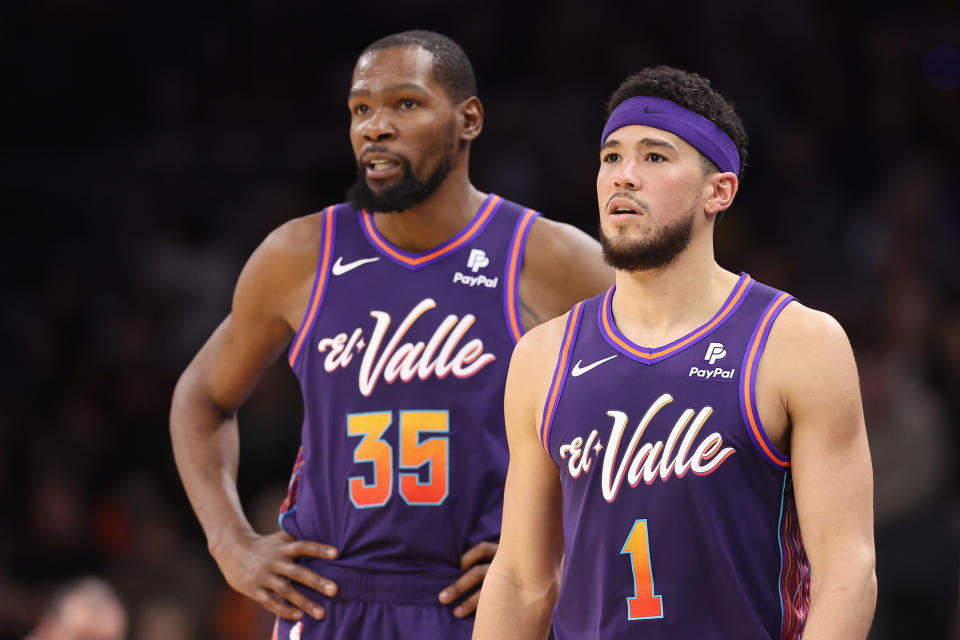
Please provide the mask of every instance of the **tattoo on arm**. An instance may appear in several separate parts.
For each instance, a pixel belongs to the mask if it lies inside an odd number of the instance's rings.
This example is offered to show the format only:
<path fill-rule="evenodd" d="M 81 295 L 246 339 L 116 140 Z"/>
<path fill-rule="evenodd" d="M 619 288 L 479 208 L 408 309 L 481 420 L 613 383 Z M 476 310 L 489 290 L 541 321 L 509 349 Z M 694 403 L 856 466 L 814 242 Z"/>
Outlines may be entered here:
<path fill-rule="evenodd" d="M 542 323 L 543 321 L 536 312 L 528 306 L 522 298 L 518 294 L 517 301 L 520 312 L 521 320 L 525 330 L 529 330 L 534 327 Z"/>

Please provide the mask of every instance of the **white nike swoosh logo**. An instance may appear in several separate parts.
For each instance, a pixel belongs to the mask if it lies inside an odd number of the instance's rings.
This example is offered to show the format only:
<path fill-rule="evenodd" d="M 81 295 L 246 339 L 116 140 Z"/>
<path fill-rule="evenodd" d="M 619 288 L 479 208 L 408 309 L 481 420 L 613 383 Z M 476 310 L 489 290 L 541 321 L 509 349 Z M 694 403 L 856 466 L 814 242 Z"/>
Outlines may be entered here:
<path fill-rule="evenodd" d="M 618 356 L 615 354 L 608 357 L 594 362 L 584 367 L 581 367 L 582 360 L 579 360 L 574 366 L 571 371 L 571 375 L 575 377 L 579 376 L 604 363 Z"/>
<path fill-rule="evenodd" d="M 342 265 L 342 257 L 338 257 L 332 268 L 332 272 L 334 276 L 339 276 L 367 263 L 378 261 L 380 257 L 375 257 L 356 260 Z"/>

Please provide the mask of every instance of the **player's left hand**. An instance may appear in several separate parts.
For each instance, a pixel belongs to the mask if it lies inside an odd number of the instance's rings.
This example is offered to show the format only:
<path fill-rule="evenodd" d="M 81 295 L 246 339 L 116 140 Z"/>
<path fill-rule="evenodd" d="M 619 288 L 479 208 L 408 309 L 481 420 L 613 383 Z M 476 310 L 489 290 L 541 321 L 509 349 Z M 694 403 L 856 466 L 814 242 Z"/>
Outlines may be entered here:
<path fill-rule="evenodd" d="M 498 548 L 498 542 L 482 541 L 463 554 L 460 563 L 464 573 L 456 582 L 442 590 L 439 595 L 439 601 L 443 604 L 449 604 L 455 602 L 464 594 L 481 585 L 486 575 L 492 560 Z M 481 591 L 478 589 L 454 608 L 453 613 L 457 618 L 463 618 L 474 613 L 477 607 Z"/>

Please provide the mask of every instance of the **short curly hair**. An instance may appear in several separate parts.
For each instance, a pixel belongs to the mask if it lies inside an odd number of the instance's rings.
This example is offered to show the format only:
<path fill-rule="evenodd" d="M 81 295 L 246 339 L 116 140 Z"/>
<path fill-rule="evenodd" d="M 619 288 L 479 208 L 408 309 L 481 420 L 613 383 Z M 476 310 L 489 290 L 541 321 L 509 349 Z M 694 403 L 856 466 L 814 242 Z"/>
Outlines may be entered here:
<path fill-rule="evenodd" d="M 607 104 L 607 119 L 619 104 L 629 98 L 637 96 L 651 96 L 669 100 L 710 120 L 729 136 L 736 146 L 740 157 L 740 169 L 737 177 L 742 176 L 747 163 L 747 152 L 748 138 L 741 120 L 730 102 L 711 87 L 709 80 L 697 74 L 664 65 L 645 68 L 639 72 L 628 77 L 613 93 Z M 701 160 L 708 171 L 719 171 L 718 167 L 701 153 Z"/>
<path fill-rule="evenodd" d="M 476 95 L 477 88 L 474 70 L 468 57 L 460 45 L 448 37 L 436 32 L 424 30 L 411 30 L 385 36 L 366 47 L 358 58 L 370 52 L 388 48 L 413 46 L 421 48 L 429 52 L 433 58 L 433 74 L 435 79 L 446 91 L 452 101 L 456 103 Z"/>

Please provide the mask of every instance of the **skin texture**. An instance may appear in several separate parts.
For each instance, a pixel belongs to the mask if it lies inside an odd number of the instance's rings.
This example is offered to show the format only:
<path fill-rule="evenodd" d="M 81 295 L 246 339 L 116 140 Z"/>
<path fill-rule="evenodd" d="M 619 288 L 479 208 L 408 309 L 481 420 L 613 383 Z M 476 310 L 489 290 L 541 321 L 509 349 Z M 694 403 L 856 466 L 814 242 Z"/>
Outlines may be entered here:
<path fill-rule="evenodd" d="M 272 612 L 293 621 L 306 614 L 322 620 L 326 612 L 292 587 L 291 580 L 335 597 L 338 587 L 331 581 L 295 563 L 299 556 L 335 558 L 338 551 L 323 541 L 296 541 L 284 531 L 265 536 L 255 533 L 242 510 L 235 484 L 240 451 L 235 413 L 255 388 L 263 372 L 285 351 L 305 315 L 322 238 L 321 215 L 315 214 L 287 222 L 276 230 L 253 252 L 238 280 L 231 311 L 182 374 L 173 396 L 170 427 L 176 463 L 189 498 L 206 535 L 209 549 L 228 583 Z M 468 174 L 469 147 L 482 129 L 484 108 L 476 96 L 455 104 L 432 76 L 432 55 L 417 47 L 395 47 L 366 53 L 357 63 L 348 100 L 351 115 L 350 138 L 356 159 L 368 165 L 371 159 L 393 164 L 400 156 L 407 158 L 417 179 L 426 179 L 453 148 L 450 174 L 429 198 L 402 213 L 374 213 L 376 227 L 391 243 L 410 251 L 423 251 L 448 241 L 466 225 L 487 196 L 471 185 Z M 598 243 L 569 225 L 538 219 L 531 228 L 519 282 L 525 328 L 568 310 L 575 302 L 600 292 L 612 282 L 613 272 L 601 263 Z M 437 596 L 442 604 L 452 603 L 482 582 L 498 545 L 485 541 L 462 554 L 463 576 Z M 400 171 L 380 168 L 366 170 L 367 185 L 376 193 L 400 179 Z M 455 606 L 453 614 L 461 618 L 474 612 L 479 595 L 475 593 Z"/>
<path fill-rule="evenodd" d="M 855 364 L 850 345 L 841 327 L 829 316 L 792 301 L 775 321 L 758 368 L 758 411 L 773 445 L 791 457 L 799 522 L 812 571 L 811 602 L 804 638 L 865 638 L 871 624 L 876 599 L 872 513 L 872 473 Z M 670 226 L 693 216 L 691 242 L 671 262 L 659 268 L 633 272 L 617 271 L 613 311 L 619 329 L 637 344 L 667 344 L 706 322 L 719 309 L 738 277 L 716 265 L 712 234 L 715 214 L 729 207 L 739 187 L 734 173 L 704 173 L 696 150 L 672 133 L 635 124 L 615 131 L 602 151 L 597 183 L 601 228 L 610 243 L 621 248 L 650 242 Z M 515 350 L 507 380 L 505 414 L 511 456 L 506 485 L 501 544 L 482 591 L 474 638 L 546 638 L 551 612 L 557 597 L 563 553 L 560 480 L 557 469 L 538 440 L 542 409 L 557 358 L 566 316 L 545 323 L 525 335 Z M 634 207 L 636 215 L 612 213 L 621 205 Z"/>

